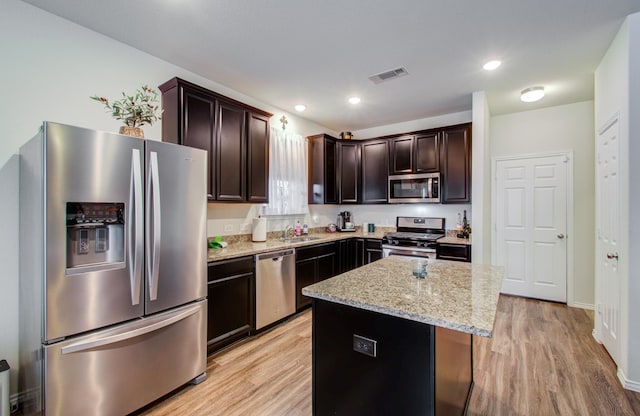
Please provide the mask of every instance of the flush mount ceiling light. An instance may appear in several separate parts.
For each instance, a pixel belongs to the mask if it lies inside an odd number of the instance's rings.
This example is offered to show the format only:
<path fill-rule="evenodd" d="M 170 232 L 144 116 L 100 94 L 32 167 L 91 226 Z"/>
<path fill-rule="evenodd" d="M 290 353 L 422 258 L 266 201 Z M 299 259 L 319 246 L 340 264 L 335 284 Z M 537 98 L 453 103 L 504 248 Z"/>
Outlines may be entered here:
<path fill-rule="evenodd" d="M 492 60 L 490 61 L 489 61 L 483 65 L 483 69 L 487 70 L 488 71 L 492 71 L 496 69 L 501 65 L 501 61 L 497 60 Z"/>
<path fill-rule="evenodd" d="M 355 105 L 360 103 L 361 99 L 358 97 L 352 96 L 354 97 L 350 97 L 348 100 L 349 103 Z"/>
<path fill-rule="evenodd" d="M 525 89 L 521 92 L 521 101 L 529 103 L 530 102 L 535 102 L 539 100 L 544 97 L 545 93 L 544 91 L 544 87 L 540 86 L 536 86 Z"/>
<path fill-rule="evenodd" d="M 294 109 L 299 112 L 301 112 L 305 111 L 307 107 L 303 104 L 298 104 L 294 106 Z"/>

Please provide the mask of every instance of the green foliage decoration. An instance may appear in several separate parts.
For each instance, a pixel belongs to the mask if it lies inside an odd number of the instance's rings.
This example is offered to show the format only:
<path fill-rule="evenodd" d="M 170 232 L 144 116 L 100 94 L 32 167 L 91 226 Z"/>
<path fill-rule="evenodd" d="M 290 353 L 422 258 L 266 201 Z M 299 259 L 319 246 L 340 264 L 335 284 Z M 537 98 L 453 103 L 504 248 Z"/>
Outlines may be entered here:
<path fill-rule="evenodd" d="M 158 93 L 153 89 L 143 84 L 142 87 L 136 90 L 133 95 L 128 95 L 122 91 L 122 99 L 110 102 L 107 98 L 96 95 L 89 97 L 92 99 L 101 102 L 114 119 L 122 121 L 126 126 L 133 127 L 140 127 L 146 124 L 152 125 L 156 121 L 161 120 L 161 115 L 163 111 L 158 103 Z"/>

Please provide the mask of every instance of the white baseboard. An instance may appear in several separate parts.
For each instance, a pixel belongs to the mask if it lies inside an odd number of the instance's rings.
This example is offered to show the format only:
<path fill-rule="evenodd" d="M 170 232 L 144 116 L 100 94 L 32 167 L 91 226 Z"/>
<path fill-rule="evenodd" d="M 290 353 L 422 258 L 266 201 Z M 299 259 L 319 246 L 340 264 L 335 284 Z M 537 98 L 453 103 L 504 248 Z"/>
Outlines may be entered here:
<path fill-rule="evenodd" d="M 584 303 L 580 302 L 573 302 L 570 304 L 568 304 L 568 306 L 578 308 L 590 310 L 595 310 L 595 305 L 593 304 Z"/>
<path fill-rule="evenodd" d="M 636 381 L 627 379 L 627 378 L 622 370 L 623 369 L 618 368 L 617 375 L 623 387 L 626 389 L 637 392 L 640 392 L 640 381 Z"/>
<path fill-rule="evenodd" d="M 594 339 L 598 344 L 602 344 L 602 343 L 598 337 L 597 334 L 595 327 L 592 331 L 592 336 Z"/>

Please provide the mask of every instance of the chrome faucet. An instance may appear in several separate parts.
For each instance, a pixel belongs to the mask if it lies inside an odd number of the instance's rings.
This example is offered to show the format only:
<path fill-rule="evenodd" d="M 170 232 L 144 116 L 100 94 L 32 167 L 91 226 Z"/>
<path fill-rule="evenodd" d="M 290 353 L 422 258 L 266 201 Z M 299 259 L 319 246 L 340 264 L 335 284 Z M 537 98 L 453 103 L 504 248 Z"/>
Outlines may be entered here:
<path fill-rule="evenodd" d="M 289 239 L 289 234 L 292 229 L 293 231 L 293 226 L 289 225 L 287 225 L 284 230 L 283 233 L 282 239 L 285 240 Z"/>

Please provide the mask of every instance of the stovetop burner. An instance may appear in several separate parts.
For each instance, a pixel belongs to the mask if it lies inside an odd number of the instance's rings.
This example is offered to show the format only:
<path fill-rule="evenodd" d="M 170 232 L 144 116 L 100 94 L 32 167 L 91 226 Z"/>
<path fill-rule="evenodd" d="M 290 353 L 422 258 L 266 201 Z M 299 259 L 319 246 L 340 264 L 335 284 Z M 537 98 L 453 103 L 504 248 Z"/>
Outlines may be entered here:
<path fill-rule="evenodd" d="M 434 241 L 442 237 L 444 237 L 445 233 L 428 233 L 406 232 L 394 232 L 385 234 L 384 238 L 388 240 L 399 240 L 422 241 Z"/>
<path fill-rule="evenodd" d="M 435 241 L 440 238 L 445 236 L 446 232 L 444 227 L 445 219 L 441 218 L 417 217 L 397 217 L 397 232 L 387 233 L 383 238 L 383 244 L 394 245 L 417 246 L 421 246 L 425 247 L 435 245 Z"/>

